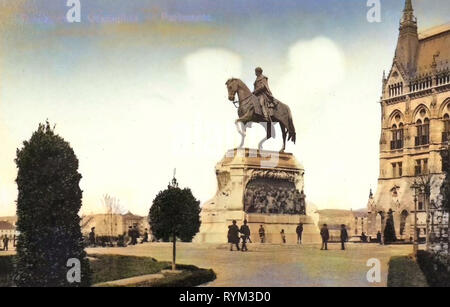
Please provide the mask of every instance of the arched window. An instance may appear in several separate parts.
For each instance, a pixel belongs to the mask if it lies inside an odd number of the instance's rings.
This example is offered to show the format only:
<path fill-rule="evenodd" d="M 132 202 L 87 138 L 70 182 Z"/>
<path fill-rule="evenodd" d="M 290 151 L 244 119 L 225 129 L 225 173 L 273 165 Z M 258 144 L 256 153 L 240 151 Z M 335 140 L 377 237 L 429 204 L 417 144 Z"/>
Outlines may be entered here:
<path fill-rule="evenodd" d="M 442 143 L 448 143 L 450 140 L 450 117 L 448 113 L 446 113 L 443 118 L 444 126 L 444 130 L 442 133 Z"/>
<path fill-rule="evenodd" d="M 403 134 L 404 136 L 403 129 L 403 125 L 404 124 L 400 123 L 398 129 L 396 124 L 393 125 L 391 130 L 392 134 L 391 146 L 391 150 L 402 149 L 403 147 Z"/>
<path fill-rule="evenodd" d="M 417 135 L 415 139 L 415 146 L 428 145 L 429 143 L 429 119 L 425 118 L 423 122 L 419 119 L 416 123 Z"/>

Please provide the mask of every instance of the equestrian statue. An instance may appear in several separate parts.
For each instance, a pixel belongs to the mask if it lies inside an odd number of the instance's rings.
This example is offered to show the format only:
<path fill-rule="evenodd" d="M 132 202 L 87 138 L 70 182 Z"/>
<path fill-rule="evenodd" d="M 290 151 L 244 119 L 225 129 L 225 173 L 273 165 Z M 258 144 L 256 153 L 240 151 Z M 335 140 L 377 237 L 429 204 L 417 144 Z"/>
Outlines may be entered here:
<path fill-rule="evenodd" d="M 259 142 L 258 149 L 262 151 L 262 144 L 268 139 L 272 137 L 272 132 L 275 132 L 273 128 L 274 123 L 279 123 L 281 129 L 283 140 L 283 146 L 280 152 L 284 152 L 286 145 L 286 140 L 291 141 L 295 144 L 296 140 L 296 134 L 290 109 L 287 105 L 274 98 L 268 84 L 268 78 L 262 74 L 263 70 L 259 67 L 255 69 L 256 80 L 254 83 L 254 90 L 252 93 L 241 79 L 231 78 L 226 83 L 228 94 L 228 99 L 237 105 L 239 118 L 235 122 L 238 131 L 242 137 L 239 149 L 243 146 L 246 134 L 247 124 L 250 128 L 252 123 L 260 123 L 266 130 L 266 135 L 264 139 Z M 237 92 L 238 101 L 234 101 Z"/>

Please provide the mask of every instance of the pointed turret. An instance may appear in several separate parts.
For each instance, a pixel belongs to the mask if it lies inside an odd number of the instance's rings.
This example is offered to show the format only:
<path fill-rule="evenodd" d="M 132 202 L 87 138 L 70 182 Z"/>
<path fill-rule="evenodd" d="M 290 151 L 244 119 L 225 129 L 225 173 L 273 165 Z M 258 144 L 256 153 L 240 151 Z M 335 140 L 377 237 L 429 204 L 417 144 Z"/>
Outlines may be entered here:
<path fill-rule="evenodd" d="M 405 8 L 403 12 L 404 12 L 404 19 L 407 15 L 407 17 L 412 17 L 412 18 L 414 17 L 413 12 L 414 12 L 413 10 L 412 1 L 410 0 L 406 0 L 405 4 Z"/>
<path fill-rule="evenodd" d="M 413 9 L 412 5 L 412 1 L 410 0 L 406 0 L 405 6 L 405 10 L 407 10 L 412 11 Z"/>
<path fill-rule="evenodd" d="M 406 0 L 402 18 L 400 22 L 399 35 L 395 58 L 397 62 L 402 68 L 406 74 L 410 76 L 414 75 L 416 68 L 416 64 L 419 42 L 418 34 L 417 21 L 414 15 L 414 12 L 411 0 Z"/>

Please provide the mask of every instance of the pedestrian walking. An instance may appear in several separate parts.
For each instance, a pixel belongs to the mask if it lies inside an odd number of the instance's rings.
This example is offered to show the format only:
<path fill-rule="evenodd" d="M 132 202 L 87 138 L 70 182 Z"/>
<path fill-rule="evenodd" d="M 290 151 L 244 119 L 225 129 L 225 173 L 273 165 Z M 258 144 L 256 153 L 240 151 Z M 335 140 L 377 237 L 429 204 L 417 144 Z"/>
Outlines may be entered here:
<path fill-rule="evenodd" d="M 341 250 L 345 250 L 345 242 L 349 241 L 348 240 L 348 235 L 345 224 L 342 224 L 341 227 L 340 240 L 341 238 Z"/>
<path fill-rule="evenodd" d="M 9 239 L 7 235 L 4 235 L 3 242 L 4 248 L 3 246 L 4 251 L 8 251 L 8 247 Z"/>
<path fill-rule="evenodd" d="M 377 240 L 377 241 L 381 246 L 382 242 L 382 236 L 380 231 L 378 231 L 376 236 Z"/>
<path fill-rule="evenodd" d="M 263 226 L 264 225 L 260 225 L 260 227 L 258 231 L 260 239 L 260 242 L 263 243 L 265 242 L 265 230 Z"/>
<path fill-rule="evenodd" d="M 96 246 L 95 233 L 95 227 L 93 227 L 92 226 L 91 231 L 89 234 L 89 245 L 94 247 Z"/>
<path fill-rule="evenodd" d="M 303 228 L 303 224 L 301 223 L 300 222 L 296 229 L 297 237 L 297 243 L 300 244 L 302 243 L 302 238 Z"/>
<path fill-rule="evenodd" d="M 242 242 L 241 251 L 248 251 L 248 249 L 246 245 L 246 242 L 250 236 L 250 230 L 247 224 L 247 220 L 244 220 L 243 224 L 240 229 L 239 232 L 243 235 L 241 236 Z"/>
<path fill-rule="evenodd" d="M 230 244 L 230 251 L 233 251 L 233 245 L 235 245 L 238 251 L 240 250 L 239 245 L 239 229 L 237 225 L 236 224 L 236 220 L 233 220 L 231 225 L 228 226 L 228 241 Z"/>
<path fill-rule="evenodd" d="M 280 233 L 283 244 L 287 243 L 286 242 L 286 236 L 283 228 Z"/>
<path fill-rule="evenodd" d="M 329 238 L 329 231 L 327 227 L 327 224 L 323 224 L 323 226 L 320 231 L 320 233 L 322 240 L 322 245 L 321 250 L 328 250 L 327 245 Z"/>

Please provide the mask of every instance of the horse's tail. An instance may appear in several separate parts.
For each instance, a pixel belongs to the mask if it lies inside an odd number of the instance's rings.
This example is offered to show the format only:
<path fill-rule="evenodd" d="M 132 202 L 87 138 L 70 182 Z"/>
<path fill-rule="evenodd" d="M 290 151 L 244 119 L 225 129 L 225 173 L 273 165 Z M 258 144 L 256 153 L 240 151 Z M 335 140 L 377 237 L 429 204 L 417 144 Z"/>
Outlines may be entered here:
<path fill-rule="evenodd" d="M 288 141 L 291 140 L 295 145 L 296 139 L 296 133 L 290 109 L 287 110 L 289 110 L 288 115 Z"/>

